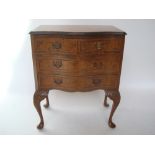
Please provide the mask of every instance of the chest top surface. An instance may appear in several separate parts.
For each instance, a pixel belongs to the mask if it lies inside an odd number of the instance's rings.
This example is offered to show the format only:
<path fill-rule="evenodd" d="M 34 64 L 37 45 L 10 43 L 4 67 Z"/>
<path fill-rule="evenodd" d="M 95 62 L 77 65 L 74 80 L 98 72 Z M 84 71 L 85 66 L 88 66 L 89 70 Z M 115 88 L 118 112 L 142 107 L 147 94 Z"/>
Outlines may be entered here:
<path fill-rule="evenodd" d="M 64 34 L 69 35 L 87 35 L 104 34 L 117 34 L 121 35 L 120 34 L 124 35 L 127 33 L 121 30 L 116 27 L 109 25 L 42 25 L 38 27 L 37 28 L 30 32 L 30 34 L 59 34 L 66 35 Z"/>

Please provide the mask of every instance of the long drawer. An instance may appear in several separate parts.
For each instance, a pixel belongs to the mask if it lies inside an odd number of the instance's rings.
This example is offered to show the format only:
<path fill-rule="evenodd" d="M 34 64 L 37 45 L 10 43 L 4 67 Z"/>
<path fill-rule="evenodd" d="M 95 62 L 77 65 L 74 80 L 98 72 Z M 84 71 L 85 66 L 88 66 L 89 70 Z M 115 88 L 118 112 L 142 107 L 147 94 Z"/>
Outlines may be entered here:
<path fill-rule="evenodd" d="M 105 88 L 112 89 L 116 89 L 118 86 L 119 77 L 114 75 L 98 76 L 79 76 L 81 77 L 69 76 L 53 75 L 41 76 L 43 75 L 38 75 L 39 83 L 40 88 L 51 89 L 58 89 L 72 91 L 76 90 L 81 91 L 87 90 L 100 89 L 107 89 Z"/>
<path fill-rule="evenodd" d="M 44 72 L 50 74 L 59 74 L 63 73 L 64 74 L 68 74 L 73 75 L 71 74 L 78 75 L 88 75 L 109 74 L 118 74 L 120 73 L 121 55 L 119 54 L 105 54 L 104 56 L 96 58 L 97 59 L 90 58 L 92 59 L 65 59 L 61 57 L 47 57 L 39 59 L 37 59 L 37 62 L 38 72 Z"/>

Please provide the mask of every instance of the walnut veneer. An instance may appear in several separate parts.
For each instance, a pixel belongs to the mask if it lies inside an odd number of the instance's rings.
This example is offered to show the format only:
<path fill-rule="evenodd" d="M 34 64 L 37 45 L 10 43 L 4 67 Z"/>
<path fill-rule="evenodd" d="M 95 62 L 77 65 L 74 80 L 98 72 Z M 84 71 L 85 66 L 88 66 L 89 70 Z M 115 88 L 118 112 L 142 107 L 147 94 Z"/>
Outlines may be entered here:
<path fill-rule="evenodd" d="M 35 86 L 36 90 L 34 94 L 34 105 L 40 117 L 40 122 L 37 129 L 42 129 L 44 125 L 44 122 L 40 105 L 41 101 L 46 98 L 47 102 L 45 108 L 49 106 L 48 94 L 49 90 L 56 89 L 73 92 L 76 91 L 89 91 L 94 90 L 101 89 L 105 90 L 105 96 L 104 105 L 108 107 L 107 101 L 107 97 L 113 100 L 112 110 L 109 119 L 109 126 L 114 129 L 115 125 L 112 121 L 112 117 L 120 101 L 120 96 L 119 89 L 121 70 L 123 56 L 123 52 L 126 33 L 112 26 L 84 26 L 80 25 L 76 26 L 60 26 L 41 26 L 34 30 L 30 32 L 31 35 L 32 51 L 34 70 L 35 82 Z"/>

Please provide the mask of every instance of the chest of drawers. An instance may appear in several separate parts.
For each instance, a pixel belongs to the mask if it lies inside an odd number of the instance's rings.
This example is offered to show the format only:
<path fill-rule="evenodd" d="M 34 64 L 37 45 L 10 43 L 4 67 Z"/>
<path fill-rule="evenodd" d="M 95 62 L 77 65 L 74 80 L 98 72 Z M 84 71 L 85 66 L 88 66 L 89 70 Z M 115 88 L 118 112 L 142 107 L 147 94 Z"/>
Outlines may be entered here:
<path fill-rule="evenodd" d="M 104 89 L 105 93 L 104 105 L 108 107 L 107 101 L 107 97 L 113 100 L 113 104 L 111 112 L 108 125 L 112 128 L 116 127 L 112 120 L 113 115 L 120 101 L 119 85 L 120 81 L 121 69 L 123 56 L 123 52 L 126 33 L 113 26 L 84 26 L 80 25 L 78 26 L 74 25 L 74 26 L 65 25 L 65 26 L 56 25 L 54 26 L 41 26 L 34 30 L 30 32 L 31 37 L 32 49 L 33 64 L 34 68 L 35 86 L 36 90 L 34 94 L 34 105 L 40 117 L 40 122 L 37 129 L 42 129 L 44 125 L 44 122 L 40 104 L 41 101 L 46 98 L 47 103 L 46 103 L 45 107 L 49 107 L 49 103 L 48 96 L 49 90 L 55 89 L 72 92 L 77 91 L 82 91 L 82 92 L 100 89 Z"/>

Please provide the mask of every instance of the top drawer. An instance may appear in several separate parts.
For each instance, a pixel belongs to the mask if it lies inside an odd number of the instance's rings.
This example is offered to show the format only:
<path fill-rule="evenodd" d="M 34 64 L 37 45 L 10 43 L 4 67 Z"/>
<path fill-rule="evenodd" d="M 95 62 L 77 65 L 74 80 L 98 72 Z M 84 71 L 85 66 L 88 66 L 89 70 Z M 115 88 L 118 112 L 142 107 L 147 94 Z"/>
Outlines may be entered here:
<path fill-rule="evenodd" d="M 119 52 L 123 50 L 124 44 L 124 37 L 122 36 L 113 36 L 109 37 L 105 37 L 95 38 L 84 39 L 80 40 L 80 53 L 83 54 L 99 53 L 110 52 Z"/>
<path fill-rule="evenodd" d="M 43 53 L 41 52 L 49 54 L 52 53 L 58 53 L 62 52 L 65 53 L 69 53 L 76 54 L 77 50 L 77 41 L 76 39 L 64 38 L 66 39 L 57 37 L 43 36 L 34 36 L 33 39 L 33 51 L 36 52 Z"/>

